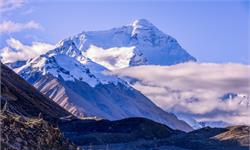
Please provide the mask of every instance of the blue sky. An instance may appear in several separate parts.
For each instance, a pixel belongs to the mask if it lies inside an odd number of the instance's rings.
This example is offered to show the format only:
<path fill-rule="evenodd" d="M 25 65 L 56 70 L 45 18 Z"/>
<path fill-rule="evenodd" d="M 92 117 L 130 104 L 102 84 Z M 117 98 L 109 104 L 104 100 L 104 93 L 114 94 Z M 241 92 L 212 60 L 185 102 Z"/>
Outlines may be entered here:
<path fill-rule="evenodd" d="M 114 1 L 88 1 L 72 0 L 66 1 L 52 0 L 42 1 L 12 0 L 15 1 L 24 2 L 16 7 L 7 8 L 11 6 L 6 5 L 5 10 L 1 12 L 1 24 L 5 21 L 10 21 L 17 23 L 23 24 L 34 21 L 21 30 L 5 33 L 1 33 L 1 49 L 5 44 L 5 40 L 12 37 L 26 44 L 30 44 L 35 41 L 45 42 L 53 44 L 67 37 L 78 33 L 84 30 L 102 30 L 117 27 L 131 23 L 135 19 L 145 18 L 151 22 L 164 32 L 176 38 L 183 48 L 184 48 L 201 62 L 212 62 L 225 63 L 230 62 L 245 63 L 249 63 L 249 48 L 248 46 L 249 40 L 248 36 L 249 32 L 249 3 L 245 1 L 169 1 L 165 0 L 159 1 L 140 0 L 134 1 L 130 0 Z"/>

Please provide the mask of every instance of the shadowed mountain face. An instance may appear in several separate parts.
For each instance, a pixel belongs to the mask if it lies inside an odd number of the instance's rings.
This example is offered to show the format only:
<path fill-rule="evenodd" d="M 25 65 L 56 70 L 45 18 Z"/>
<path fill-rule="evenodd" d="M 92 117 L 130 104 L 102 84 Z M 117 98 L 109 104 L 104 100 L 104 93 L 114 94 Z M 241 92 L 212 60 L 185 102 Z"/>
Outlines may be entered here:
<path fill-rule="evenodd" d="M 7 109 L 12 112 L 29 117 L 38 117 L 40 113 L 45 119 L 50 120 L 71 115 L 71 114 L 62 108 L 52 100 L 47 98 L 39 92 L 32 86 L 10 69 L 6 66 L 2 64 L 1 65 L 1 108 L 7 101 Z"/>

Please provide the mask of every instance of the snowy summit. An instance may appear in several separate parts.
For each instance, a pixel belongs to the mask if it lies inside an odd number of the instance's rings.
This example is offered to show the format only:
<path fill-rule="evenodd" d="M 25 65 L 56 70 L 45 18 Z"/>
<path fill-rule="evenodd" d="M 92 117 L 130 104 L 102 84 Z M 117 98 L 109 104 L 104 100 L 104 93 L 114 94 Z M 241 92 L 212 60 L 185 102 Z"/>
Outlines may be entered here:
<path fill-rule="evenodd" d="M 150 65 L 172 65 L 189 61 L 196 61 L 196 59 L 183 49 L 179 44 L 176 39 L 166 34 L 161 31 L 151 23 L 144 19 L 135 20 L 135 21 L 129 25 L 111 29 L 103 31 L 85 31 L 77 35 L 68 38 L 60 42 L 57 46 L 60 47 L 65 47 L 64 50 L 70 50 L 68 43 L 70 43 L 82 52 L 84 56 L 99 64 L 100 64 L 111 70 L 125 68 L 125 67 L 141 65 L 149 64 Z"/>

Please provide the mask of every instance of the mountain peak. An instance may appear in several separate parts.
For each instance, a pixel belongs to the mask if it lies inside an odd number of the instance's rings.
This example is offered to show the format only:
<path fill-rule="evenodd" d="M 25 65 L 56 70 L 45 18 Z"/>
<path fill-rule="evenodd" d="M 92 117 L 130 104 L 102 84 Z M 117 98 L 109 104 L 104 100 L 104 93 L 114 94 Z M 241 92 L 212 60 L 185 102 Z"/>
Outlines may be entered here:
<path fill-rule="evenodd" d="M 134 21 L 133 20 L 132 26 L 135 27 L 150 27 L 154 26 L 152 23 L 145 19 L 138 19 Z"/>
<path fill-rule="evenodd" d="M 55 52 L 63 54 L 76 58 L 80 58 L 80 56 L 83 60 L 87 60 L 84 57 L 88 58 L 94 62 L 103 66 L 111 70 L 119 69 L 131 66 L 143 65 L 147 64 L 152 65 L 172 65 L 189 61 L 196 61 L 196 59 L 192 56 L 184 49 L 180 46 L 176 39 L 164 33 L 149 21 L 145 19 L 137 19 L 130 24 L 125 26 L 114 28 L 108 30 L 98 31 L 85 31 L 83 32 L 65 39 L 58 43 Z"/>

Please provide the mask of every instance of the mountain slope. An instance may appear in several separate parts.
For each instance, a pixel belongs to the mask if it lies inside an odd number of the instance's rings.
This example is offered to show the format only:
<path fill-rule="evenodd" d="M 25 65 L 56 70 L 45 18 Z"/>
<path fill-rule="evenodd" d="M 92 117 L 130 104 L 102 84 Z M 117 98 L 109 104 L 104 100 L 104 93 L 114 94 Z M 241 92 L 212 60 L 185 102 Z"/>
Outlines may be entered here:
<path fill-rule="evenodd" d="M 242 126 L 238 125 L 240 126 L 231 126 L 226 128 L 226 132 L 221 133 L 211 138 L 214 139 L 221 141 L 237 141 L 238 144 L 246 147 L 250 147 L 250 127 L 248 126 Z"/>
<path fill-rule="evenodd" d="M 180 120 L 175 116 L 162 110 L 153 103 L 146 97 L 138 91 L 129 86 L 126 82 L 113 75 L 105 74 L 109 71 L 104 67 L 91 61 L 91 60 L 83 56 L 81 52 L 72 44 L 69 49 L 59 48 L 52 50 L 47 53 L 26 62 L 26 64 L 14 70 L 26 80 L 40 91 L 70 112 L 80 117 L 94 117 L 103 118 L 111 120 L 115 120 L 130 117 L 143 117 L 154 120 L 154 121 L 166 124 L 172 128 L 187 131 L 193 130 L 190 126 L 183 121 Z"/>
<path fill-rule="evenodd" d="M 77 147 L 66 139 L 55 125 L 59 120 L 60 117 L 66 117 L 73 116 L 62 108 L 57 104 L 44 96 L 33 87 L 7 67 L 1 63 L 1 97 L 0 101 L 1 105 L 0 117 L 1 127 L 1 149 L 15 150 L 22 149 L 37 150 L 35 149 L 46 150 L 59 149 L 76 150 Z"/>
<path fill-rule="evenodd" d="M 3 106 L 7 102 L 6 107 L 7 105 L 8 110 L 15 113 L 29 117 L 36 117 L 41 113 L 45 119 L 52 120 L 56 118 L 63 117 L 71 115 L 71 114 L 59 106 L 55 102 L 50 99 L 49 99 L 36 90 L 34 87 L 29 84 L 23 79 L 17 75 L 10 69 L 6 66 L 2 64 L 1 65 L 1 104 L 3 108 Z"/>
<path fill-rule="evenodd" d="M 103 31 L 87 31 L 63 40 L 57 44 L 57 47 L 63 47 L 69 50 L 70 45 L 74 44 L 83 54 L 84 56 L 89 58 L 95 62 L 102 65 L 111 70 L 116 69 L 145 64 L 158 65 L 172 65 L 189 61 L 196 61 L 196 59 L 184 50 L 179 44 L 176 39 L 166 34 L 161 31 L 151 23 L 144 19 L 140 19 L 135 21 L 131 24 L 126 26 L 121 27 Z"/>

